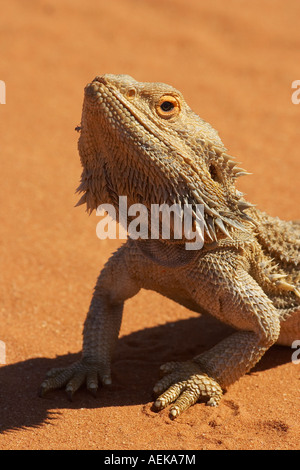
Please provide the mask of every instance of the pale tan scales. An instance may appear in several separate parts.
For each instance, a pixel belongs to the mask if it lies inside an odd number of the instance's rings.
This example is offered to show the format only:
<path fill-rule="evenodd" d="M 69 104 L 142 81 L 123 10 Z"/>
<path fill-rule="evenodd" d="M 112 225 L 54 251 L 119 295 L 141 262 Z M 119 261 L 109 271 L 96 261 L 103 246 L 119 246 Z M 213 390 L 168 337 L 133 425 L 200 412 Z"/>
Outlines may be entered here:
<path fill-rule="evenodd" d="M 118 209 L 118 195 L 128 196 L 128 205 L 141 202 L 150 208 L 151 204 L 176 203 L 203 204 L 205 213 L 205 244 L 203 249 L 192 252 L 185 249 L 185 240 L 129 240 L 110 258 L 98 279 L 85 323 L 82 360 L 68 367 L 51 372 L 41 386 L 41 396 L 52 389 L 65 386 L 70 398 L 84 382 L 92 393 L 96 393 L 99 381 L 105 384 L 111 383 L 111 361 L 121 322 L 124 301 L 137 294 L 141 288 L 154 290 L 200 313 L 209 314 L 234 327 L 237 331 L 207 351 L 186 362 L 175 362 L 164 365 L 161 370 L 162 377 L 153 389 L 158 396 L 155 405 L 158 410 L 171 404 L 170 415 L 173 419 L 200 398 L 206 399 L 208 404 L 214 406 L 219 403 L 223 390 L 252 368 L 275 342 L 290 346 L 293 341 L 300 338 L 300 296 L 299 292 L 300 238 L 300 222 L 286 222 L 273 218 L 253 207 L 235 187 L 236 179 L 246 173 L 227 152 L 216 131 L 191 110 L 180 93 L 172 87 L 161 83 L 141 83 L 126 75 L 103 75 L 86 86 L 80 130 L 79 149 L 83 170 L 79 191 L 84 193 L 78 204 L 86 204 L 89 213 L 103 203 L 111 203 Z"/>

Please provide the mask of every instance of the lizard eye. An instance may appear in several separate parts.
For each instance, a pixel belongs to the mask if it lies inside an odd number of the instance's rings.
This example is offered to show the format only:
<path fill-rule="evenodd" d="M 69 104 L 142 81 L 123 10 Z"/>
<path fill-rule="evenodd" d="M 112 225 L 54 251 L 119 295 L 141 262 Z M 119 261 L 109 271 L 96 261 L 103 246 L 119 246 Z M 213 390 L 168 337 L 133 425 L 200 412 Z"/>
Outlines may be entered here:
<path fill-rule="evenodd" d="M 168 101 L 164 101 L 160 106 L 161 110 L 165 112 L 169 112 L 170 111 L 174 108 L 174 104 L 172 102 Z"/>
<path fill-rule="evenodd" d="M 156 106 L 156 111 L 159 116 L 166 119 L 173 117 L 178 114 L 180 110 L 180 106 L 178 100 L 173 96 L 167 95 L 165 95 L 161 97 Z"/>

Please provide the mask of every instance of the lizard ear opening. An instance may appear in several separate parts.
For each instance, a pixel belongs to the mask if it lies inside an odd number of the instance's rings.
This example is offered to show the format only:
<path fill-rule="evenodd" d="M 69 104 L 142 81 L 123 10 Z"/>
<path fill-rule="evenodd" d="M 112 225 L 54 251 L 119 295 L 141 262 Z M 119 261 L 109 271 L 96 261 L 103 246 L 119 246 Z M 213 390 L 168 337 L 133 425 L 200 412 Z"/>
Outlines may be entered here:
<path fill-rule="evenodd" d="M 222 182 L 222 177 L 219 170 L 218 169 L 215 165 L 211 163 L 209 166 L 209 172 L 211 177 L 215 182 L 220 183 Z"/>

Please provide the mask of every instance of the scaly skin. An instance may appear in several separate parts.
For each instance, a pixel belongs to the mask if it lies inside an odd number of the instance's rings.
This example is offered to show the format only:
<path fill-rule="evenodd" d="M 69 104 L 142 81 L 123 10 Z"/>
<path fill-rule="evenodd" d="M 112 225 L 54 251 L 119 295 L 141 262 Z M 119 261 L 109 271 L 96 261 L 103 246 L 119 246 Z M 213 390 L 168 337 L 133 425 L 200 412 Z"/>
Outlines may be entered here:
<path fill-rule="evenodd" d="M 184 239 L 129 240 L 110 258 L 98 279 L 85 324 L 82 357 L 80 361 L 66 368 L 51 370 L 41 387 L 41 396 L 52 389 L 65 386 L 70 398 L 83 383 L 95 395 L 99 383 L 107 384 L 111 383 L 111 361 L 121 322 L 124 301 L 137 294 L 141 288 L 154 290 L 199 313 L 209 313 L 225 323 L 235 327 L 237 331 L 207 351 L 186 362 L 172 362 L 161 366 L 162 377 L 154 387 L 156 396 L 155 407 L 159 410 L 171 404 L 170 415 L 173 419 L 201 398 L 207 400 L 208 405 L 217 406 L 225 389 L 253 367 L 274 343 L 289 345 L 300 336 L 299 254 L 300 250 L 300 225 L 296 222 L 284 222 L 261 212 L 246 201 L 235 187 L 236 178 L 248 173 L 238 166 L 226 150 L 216 131 L 190 109 L 179 92 L 170 86 L 159 83 L 140 83 L 125 75 L 103 75 L 86 86 L 80 130 L 79 149 L 83 170 L 81 183 L 78 190 L 84 194 L 78 204 L 86 204 L 89 213 L 103 203 L 113 203 L 118 213 L 118 195 L 128 196 L 128 205 L 141 202 L 149 208 L 151 204 L 178 203 L 203 204 L 205 216 L 205 244 L 201 250 L 186 251 Z"/>

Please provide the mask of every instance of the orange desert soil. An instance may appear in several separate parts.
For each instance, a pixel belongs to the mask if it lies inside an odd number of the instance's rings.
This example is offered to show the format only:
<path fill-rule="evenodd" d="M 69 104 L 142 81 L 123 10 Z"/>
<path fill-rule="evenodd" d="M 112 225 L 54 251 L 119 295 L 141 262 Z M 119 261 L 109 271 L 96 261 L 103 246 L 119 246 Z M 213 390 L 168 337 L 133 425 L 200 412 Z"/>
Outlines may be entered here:
<path fill-rule="evenodd" d="M 299 28 L 300 4 L 297 0 L 211 0 L 113 0 L 109 2 L 86 0 L 10 0 L 1 7 L 0 30 L 0 79 L 6 83 L 6 104 L 1 106 L 1 213 L 0 236 L 1 269 L 0 292 L 0 340 L 6 343 L 6 364 L 0 367 L 0 449 L 298 449 L 300 432 L 299 366 L 291 362 L 292 349 L 275 346 L 270 349 L 255 369 L 229 388 L 218 409 L 197 404 L 172 423 L 166 410 L 156 414 L 152 409 L 152 388 L 157 379 L 160 364 L 170 360 L 185 360 L 213 345 L 232 330 L 212 319 L 200 316 L 152 292 L 144 291 L 126 303 L 121 331 L 113 366 L 113 386 L 99 391 L 96 399 L 83 390 L 79 391 L 71 404 L 63 391 L 52 392 L 43 400 L 36 395 L 48 368 L 69 364 L 80 356 L 82 327 L 98 273 L 110 255 L 121 244 L 119 240 L 100 241 L 96 236 L 97 216 L 87 215 L 83 207 L 73 208 L 79 198 L 74 194 L 81 174 L 75 128 L 80 122 L 84 85 L 97 75 L 105 73 L 126 73 L 141 81 L 160 81 L 169 83 L 181 90 L 190 106 L 217 129 L 229 151 L 254 175 L 241 178 L 238 185 L 250 201 L 272 214 L 286 219 L 299 218 L 299 129 L 300 107 L 291 102 L 291 83 L 299 78 L 300 32 Z"/>

